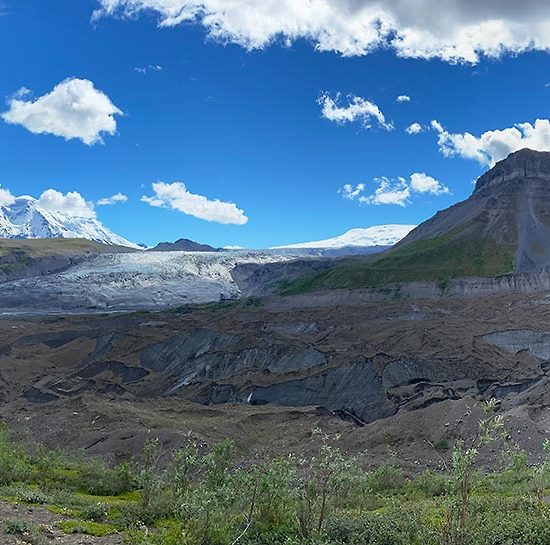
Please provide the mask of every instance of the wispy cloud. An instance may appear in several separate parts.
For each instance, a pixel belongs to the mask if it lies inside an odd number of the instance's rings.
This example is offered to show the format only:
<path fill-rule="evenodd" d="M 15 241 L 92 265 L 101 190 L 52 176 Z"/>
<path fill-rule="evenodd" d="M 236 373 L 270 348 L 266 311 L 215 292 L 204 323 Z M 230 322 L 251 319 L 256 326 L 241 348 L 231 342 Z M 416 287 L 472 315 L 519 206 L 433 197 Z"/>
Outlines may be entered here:
<path fill-rule="evenodd" d="M 150 72 L 159 72 L 164 70 L 163 66 L 159 65 L 156 65 L 150 64 L 146 66 L 138 66 L 134 67 L 134 71 L 143 75 L 145 75 Z"/>
<path fill-rule="evenodd" d="M 114 204 L 124 203 L 128 201 L 128 197 L 124 194 L 119 192 L 109 197 L 102 198 L 97 201 L 97 205 L 101 206 L 116 205 Z"/>
<path fill-rule="evenodd" d="M 354 95 L 348 95 L 347 100 L 347 105 L 343 106 L 340 105 L 341 93 L 337 93 L 333 99 L 328 93 L 324 93 L 319 97 L 318 102 L 322 109 L 322 117 L 339 124 L 359 122 L 366 128 L 370 128 L 373 121 L 386 130 L 393 130 L 393 124 L 386 121 L 386 118 L 377 105 L 370 101 L 361 97 Z"/>

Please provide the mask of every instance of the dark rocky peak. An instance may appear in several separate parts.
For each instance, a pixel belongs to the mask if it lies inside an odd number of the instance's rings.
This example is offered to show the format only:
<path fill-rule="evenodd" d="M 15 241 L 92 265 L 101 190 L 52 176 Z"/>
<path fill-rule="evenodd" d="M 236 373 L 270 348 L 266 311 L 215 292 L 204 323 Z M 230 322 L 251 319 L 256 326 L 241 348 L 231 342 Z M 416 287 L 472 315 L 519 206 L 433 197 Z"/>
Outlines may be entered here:
<path fill-rule="evenodd" d="M 175 251 L 198 252 L 215 252 L 219 250 L 207 244 L 201 244 L 191 240 L 182 238 L 172 243 L 170 242 L 162 242 L 153 248 L 148 251 Z"/>
<path fill-rule="evenodd" d="M 513 153 L 512 153 L 505 159 L 498 162 L 487 172 L 480 177 L 477 181 L 474 194 L 478 193 L 490 187 L 493 187 L 504 182 L 529 178 L 546 179 L 550 180 L 550 152 L 541 152 L 525 148 Z"/>

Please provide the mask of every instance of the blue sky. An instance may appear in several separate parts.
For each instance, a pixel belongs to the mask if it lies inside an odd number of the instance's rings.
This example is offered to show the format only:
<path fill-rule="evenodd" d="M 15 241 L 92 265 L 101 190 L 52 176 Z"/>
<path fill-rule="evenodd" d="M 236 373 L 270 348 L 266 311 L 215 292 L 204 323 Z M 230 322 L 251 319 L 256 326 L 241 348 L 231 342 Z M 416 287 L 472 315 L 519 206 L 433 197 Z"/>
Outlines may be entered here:
<path fill-rule="evenodd" d="M 423 58 L 402 58 L 393 47 L 377 47 L 373 52 L 346 57 L 341 51 L 319 51 L 314 39 L 296 37 L 291 45 L 279 42 L 250 51 L 235 39 L 215 39 L 200 21 L 159 28 L 162 12 L 141 11 L 128 18 L 121 12 L 91 20 L 100 0 L 3 0 L 0 33 L 2 72 L 0 95 L 7 98 L 0 111 L 8 112 L 10 97 L 23 87 L 33 92 L 18 97 L 21 101 L 35 101 L 69 77 L 90 81 L 124 114 L 115 116 L 116 133 L 101 135 L 103 143 L 87 144 L 80 139 L 32 132 L 23 123 L 0 121 L 0 183 L 14 195 L 30 194 L 37 197 L 50 187 L 64 194 L 76 190 L 90 203 L 120 192 L 128 197 L 127 202 L 94 208 L 98 218 L 109 228 L 133 241 L 150 244 L 184 237 L 216 245 L 260 247 L 332 237 L 352 228 L 391 223 L 418 223 L 472 193 L 474 180 L 506 152 L 528 143 L 540 149 L 550 148 L 546 125 L 513 131 L 514 124 L 548 118 L 550 63 L 546 43 L 525 52 L 515 43 L 497 56 L 483 56 L 475 63 L 422 53 Z M 164 206 L 152 206 L 141 197 L 154 197 L 153 182 L 183 182 L 190 193 L 235 204 L 249 220 L 237 225 L 207 220 Z M 319 99 L 323 93 L 344 110 L 355 96 L 377 106 L 392 130 L 388 130 L 372 117 L 367 128 L 360 117 L 344 124 L 324 117 Z M 376 204 L 372 195 L 386 177 L 390 186 L 409 187 L 409 198 L 403 204 Z M 423 172 L 449 191 L 411 191 L 410 175 Z M 345 198 L 344 185 L 365 184 L 355 198 Z M 411 136 L 404 129 L 416 121 L 425 129 Z M 467 132 L 479 140 L 469 144 L 459 137 Z M 486 131 L 510 130 L 480 139 Z M 411 97 L 409 102 L 397 102 L 399 94 Z M 429 126 L 433 119 L 442 124 L 439 130 Z"/>

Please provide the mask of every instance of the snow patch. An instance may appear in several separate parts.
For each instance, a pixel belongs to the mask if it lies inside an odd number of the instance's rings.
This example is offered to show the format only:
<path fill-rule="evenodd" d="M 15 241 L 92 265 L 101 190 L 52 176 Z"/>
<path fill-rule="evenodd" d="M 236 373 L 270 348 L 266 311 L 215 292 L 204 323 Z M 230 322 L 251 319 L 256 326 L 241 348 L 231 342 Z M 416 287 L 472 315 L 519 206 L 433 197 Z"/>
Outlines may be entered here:
<path fill-rule="evenodd" d="M 352 229 L 341 235 L 333 238 L 317 241 L 285 245 L 274 247 L 273 249 L 296 248 L 329 248 L 362 247 L 385 246 L 391 246 L 397 243 L 416 227 L 416 225 L 389 224 L 384 225 Z"/>
<path fill-rule="evenodd" d="M 0 206 L 0 238 L 16 239 L 65 238 L 81 238 L 109 245 L 117 245 L 130 247 L 138 249 L 140 247 L 108 229 L 95 218 L 71 216 L 60 212 L 48 210 L 41 207 L 35 198 L 28 196 L 23 196 L 15 199 L 14 204 Z"/>

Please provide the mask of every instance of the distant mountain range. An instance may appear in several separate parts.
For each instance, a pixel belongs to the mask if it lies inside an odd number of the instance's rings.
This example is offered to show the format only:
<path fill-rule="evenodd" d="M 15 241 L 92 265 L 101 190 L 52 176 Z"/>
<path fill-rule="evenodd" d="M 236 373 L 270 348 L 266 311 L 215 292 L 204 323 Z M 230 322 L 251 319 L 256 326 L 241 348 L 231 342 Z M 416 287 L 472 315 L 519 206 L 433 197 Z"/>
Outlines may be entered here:
<path fill-rule="evenodd" d="M 339 236 L 328 239 L 310 242 L 291 244 L 281 246 L 277 246 L 271 249 L 337 249 L 351 247 L 386 247 L 394 245 L 401 240 L 417 226 L 415 225 L 388 224 L 369 227 L 352 229 Z"/>
<path fill-rule="evenodd" d="M 181 238 L 172 243 L 170 242 L 162 242 L 158 244 L 154 247 L 149 249 L 148 251 L 160 251 L 164 252 L 169 251 L 204 252 L 215 252 L 219 250 L 209 245 L 205 244 L 198 243 L 189 239 Z"/>
<path fill-rule="evenodd" d="M 13 204 L 0 206 L 0 238 L 13 239 L 30 239 L 71 238 L 84 239 L 108 245 L 124 246 L 137 249 L 143 248 L 106 228 L 101 222 L 94 218 L 77 217 L 46 209 L 41 207 L 38 200 L 30 196 L 17 197 Z M 395 244 L 406 236 L 416 226 L 412 225 L 382 225 L 366 228 L 351 229 L 342 235 L 324 240 L 278 246 L 270 249 L 286 253 L 293 250 L 301 250 L 300 253 L 317 255 L 316 250 L 325 250 L 336 254 L 379 251 Z M 182 238 L 173 242 L 161 242 L 148 251 L 156 251 L 216 252 L 222 250 L 206 244 L 202 244 L 186 238 Z"/>
<path fill-rule="evenodd" d="M 124 246 L 134 248 L 140 247 L 117 234 L 104 227 L 97 219 L 71 216 L 58 212 L 51 211 L 40 207 L 38 200 L 29 196 L 17 197 L 14 203 L 8 206 L 0 206 L 0 238 L 15 239 L 69 238 L 81 238 L 109 245 Z"/>

